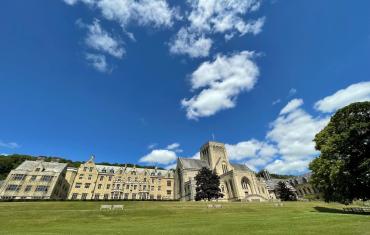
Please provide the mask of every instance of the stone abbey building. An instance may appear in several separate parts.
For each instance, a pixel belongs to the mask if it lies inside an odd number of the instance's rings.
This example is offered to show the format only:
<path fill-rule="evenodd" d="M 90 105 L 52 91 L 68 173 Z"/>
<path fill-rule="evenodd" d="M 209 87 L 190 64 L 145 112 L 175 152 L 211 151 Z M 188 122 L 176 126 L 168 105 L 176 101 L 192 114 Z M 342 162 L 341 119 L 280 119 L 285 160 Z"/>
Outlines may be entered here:
<path fill-rule="evenodd" d="M 259 177 L 245 165 L 230 163 L 227 152 L 223 143 L 209 142 L 200 147 L 200 159 L 182 158 L 177 158 L 177 166 L 175 170 L 169 170 L 142 168 L 122 166 L 116 166 L 95 164 L 93 155 L 87 162 L 81 164 L 78 168 L 68 167 L 65 163 L 37 161 L 26 161 L 10 172 L 7 178 L 0 186 L 0 199 L 60 199 L 83 200 L 117 200 L 121 199 L 128 200 L 170 200 L 193 201 L 196 193 L 196 185 L 195 176 L 202 167 L 207 167 L 220 176 L 220 189 L 224 196 L 221 200 L 228 201 L 265 201 L 276 198 L 276 192 L 275 188 L 279 180 L 266 177 Z M 294 177 L 285 183 L 301 198 L 308 194 L 318 193 L 315 189 L 311 187 L 306 178 Z"/>
<path fill-rule="evenodd" d="M 220 188 L 225 197 L 220 200 L 235 201 L 264 201 L 275 198 L 274 194 L 269 192 L 268 188 L 264 180 L 257 177 L 254 172 L 245 165 L 239 164 L 233 164 L 229 162 L 227 152 L 223 143 L 213 142 L 208 142 L 200 148 L 200 159 L 179 158 L 177 162 L 177 166 L 175 174 L 175 197 L 178 199 L 187 201 L 194 200 L 195 196 L 196 181 L 194 179 L 198 172 L 202 167 L 206 167 L 214 171 L 218 175 L 220 176 Z"/>

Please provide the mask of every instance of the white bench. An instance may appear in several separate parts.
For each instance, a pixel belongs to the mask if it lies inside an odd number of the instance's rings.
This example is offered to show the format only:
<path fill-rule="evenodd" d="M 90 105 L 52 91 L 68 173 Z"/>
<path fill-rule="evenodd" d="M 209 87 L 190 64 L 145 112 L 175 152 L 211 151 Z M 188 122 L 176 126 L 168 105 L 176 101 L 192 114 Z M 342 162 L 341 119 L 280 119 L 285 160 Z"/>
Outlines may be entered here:
<path fill-rule="evenodd" d="M 222 205 L 220 204 L 209 204 L 208 203 L 207 208 L 222 208 Z"/>
<path fill-rule="evenodd" d="M 101 205 L 100 208 L 100 210 L 112 210 L 112 205 Z"/>
<path fill-rule="evenodd" d="M 115 210 L 123 210 L 124 209 L 124 205 L 113 205 L 112 209 Z"/>

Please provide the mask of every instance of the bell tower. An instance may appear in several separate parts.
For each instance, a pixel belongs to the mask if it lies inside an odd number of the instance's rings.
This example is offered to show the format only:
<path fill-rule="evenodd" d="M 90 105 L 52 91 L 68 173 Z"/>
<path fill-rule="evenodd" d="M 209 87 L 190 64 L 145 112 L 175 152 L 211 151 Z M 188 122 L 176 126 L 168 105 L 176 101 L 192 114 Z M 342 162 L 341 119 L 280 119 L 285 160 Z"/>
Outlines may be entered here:
<path fill-rule="evenodd" d="M 229 163 L 225 146 L 223 143 L 213 142 L 208 142 L 201 147 L 200 152 L 200 159 L 207 162 L 212 170 L 216 172 L 216 174 L 221 175 L 231 170 L 231 167 Z"/>

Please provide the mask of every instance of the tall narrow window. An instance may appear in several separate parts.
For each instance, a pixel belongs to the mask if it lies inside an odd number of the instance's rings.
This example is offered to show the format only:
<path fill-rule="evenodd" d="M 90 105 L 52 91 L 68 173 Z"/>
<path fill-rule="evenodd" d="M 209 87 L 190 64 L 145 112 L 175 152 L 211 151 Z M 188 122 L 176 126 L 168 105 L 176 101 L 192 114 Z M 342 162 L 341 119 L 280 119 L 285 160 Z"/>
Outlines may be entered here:
<path fill-rule="evenodd" d="M 226 162 L 223 162 L 222 165 L 222 170 L 224 174 L 228 172 L 227 166 Z"/>

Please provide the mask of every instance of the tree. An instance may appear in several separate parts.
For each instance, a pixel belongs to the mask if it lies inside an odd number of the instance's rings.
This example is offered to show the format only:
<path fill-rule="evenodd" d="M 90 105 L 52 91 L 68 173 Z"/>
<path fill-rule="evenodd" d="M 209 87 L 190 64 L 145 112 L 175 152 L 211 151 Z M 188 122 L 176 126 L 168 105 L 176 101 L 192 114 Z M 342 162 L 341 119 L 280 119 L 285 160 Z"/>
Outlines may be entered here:
<path fill-rule="evenodd" d="M 287 187 L 287 186 L 284 182 L 280 181 L 279 181 L 277 185 L 277 186 L 276 190 L 278 195 L 281 200 L 286 201 L 294 201 L 296 200 L 296 196 L 291 190 L 291 189 Z"/>
<path fill-rule="evenodd" d="M 312 170 L 311 183 L 321 191 L 325 201 L 335 201 L 343 203 L 348 203 L 356 199 L 361 199 L 366 200 L 370 199 L 370 102 L 358 102 L 347 106 L 337 111 L 332 117 L 328 125 L 320 132 L 315 136 L 316 148 L 321 152 L 319 157 L 313 160 L 310 164 L 310 169 Z"/>
<path fill-rule="evenodd" d="M 203 167 L 198 173 L 195 178 L 196 182 L 196 193 L 195 200 L 197 201 L 202 200 L 206 200 L 210 201 L 212 199 L 217 199 L 221 197 L 223 197 L 223 195 L 220 191 L 220 177 L 209 169 L 205 167 Z"/>

